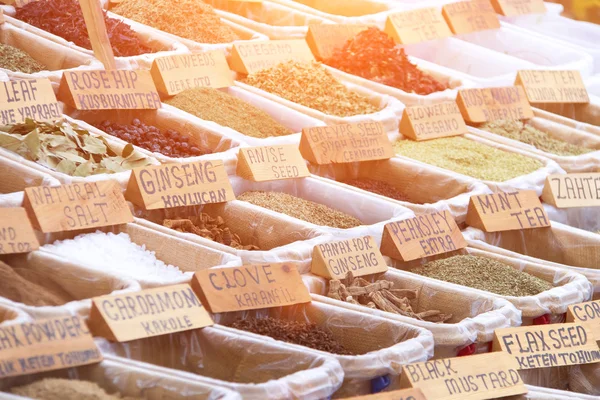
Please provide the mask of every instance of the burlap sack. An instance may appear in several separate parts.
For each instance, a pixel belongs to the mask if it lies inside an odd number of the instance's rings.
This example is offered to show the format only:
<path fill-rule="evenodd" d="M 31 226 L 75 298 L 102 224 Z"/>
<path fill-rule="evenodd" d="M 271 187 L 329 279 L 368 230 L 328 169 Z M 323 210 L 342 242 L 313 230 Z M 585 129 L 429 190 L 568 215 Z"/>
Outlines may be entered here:
<path fill-rule="evenodd" d="M 385 274 L 363 277 L 369 280 L 384 279 L 394 283 L 394 289 L 405 289 L 418 290 L 417 298 L 411 301 L 412 310 L 417 313 L 430 310 L 438 310 L 446 314 L 452 314 L 454 318 L 443 324 L 429 322 L 345 302 L 326 297 L 329 290 L 328 280 L 312 275 L 303 275 L 304 282 L 315 300 L 363 313 L 397 321 L 429 330 L 433 335 L 435 345 L 434 358 L 438 359 L 467 354 L 488 352 L 493 338 L 494 330 L 514 326 L 519 326 L 521 322 L 520 312 L 507 301 L 493 296 L 487 293 L 453 285 L 449 285 L 435 280 L 427 280 L 413 274 L 405 274 L 391 268 Z"/>
<path fill-rule="evenodd" d="M 570 368 L 568 380 L 569 390 L 583 394 L 596 396 L 595 398 L 600 397 L 600 364 L 594 364 L 578 365 Z"/>
<path fill-rule="evenodd" d="M 115 356 L 128 365 L 142 365 L 153 372 L 159 372 L 166 375 L 195 380 L 202 376 L 202 381 L 229 389 L 239 393 L 243 399 L 263 400 L 268 399 L 322 399 L 332 395 L 342 384 L 344 373 L 339 363 L 333 358 L 299 350 L 291 346 L 257 339 L 210 327 L 202 329 L 131 341 L 126 343 L 111 343 L 103 339 L 95 339 L 106 360 L 114 360 Z"/>
<path fill-rule="evenodd" d="M 550 219 L 575 228 L 580 229 L 596 234 L 600 231 L 600 220 L 598 216 L 596 207 L 559 208 L 543 202 L 542 204 Z"/>
<path fill-rule="evenodd" d="M 553 121 L 579 130 L 595 134 L 600 135 L 600 128 L 596 125 L 579 121 L 546 111 L 539 108 L 534 107 L 533 109 L 535 117 L 541 117 L 545 119 Z"/>
<path fill-rule="evenodd" d="M 144 364 L 123 363 L 113 359 L 105 359 L 101 363 L 61 370 L 3 379 L 0 383 L 0 399 L 25 399 L 27 398 L 6 393 L 12 388 L 26 385 L 45 378 L 57 378 L 88 381 L 96 383 L 109 394 L 117 393 L 123 396 L 130 396 L 134 398 L 142 398 L 146 400 L 184 399 L 205 400 L 241 400 L 239 394 L 206 381 L 201 377 L 197 377 L 193 380 L 160 373 L 144 368 Z"/>
<path fill-rule="evenodd" d="M 543 104 L 535 104 L 536 107 L 549 112 L 571 119 L 575 120 L 581 123 L 588 124 L 594 126 L 597 130 L 600 125 L 600 97 L 589 94 L 590 102 L 589 104 L 553 104 L 549 103 Z"/>
<path fill-rule="evenodd" d="M 0 180 L 0 194 L 3 194 L 22 191 L 27 187 L 36 186 L 58 186 L 60 183 L 57 179 L 46 173 L 26 166 L 19 162 L 6 158 L 0 156 L 0 176 L 2 177 Z"/>
<path fill-rule="evenodd" d="M 557 390 L 545 388 L 536 386 L 527 385 L 528 393 L 524 395 L 513 396 L 504 398 L 506 400 L 594 400 L 598 397 L 585 395 L 568 391 Z"/>

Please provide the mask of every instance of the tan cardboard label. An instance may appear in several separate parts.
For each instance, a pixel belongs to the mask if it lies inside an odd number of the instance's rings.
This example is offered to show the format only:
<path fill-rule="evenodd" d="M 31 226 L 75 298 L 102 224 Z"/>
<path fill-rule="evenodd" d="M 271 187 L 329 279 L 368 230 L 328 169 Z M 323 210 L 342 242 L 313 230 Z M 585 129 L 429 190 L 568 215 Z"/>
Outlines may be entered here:
<path fill-rule="evenodd" d="M 450 28 L 454 34 L 466 34 L 480 31 L 500 28 L 500 22 L 496 13 L 489 0 L 469 0 L 446 4 L 442 8 L 442 13 Z"/>
<path fill-rule="evenodd" d="M 600 173 L 575 173 L 571 174 L 554 174 L 547 176 L 544 188 L 542 194 L 543 201 L 558 208 L 589 207 L 600 206 Z"/>
<path fill-rule="evenodd" d="M 0 125 L 11 125 L 21 123 L 28 119 L 32 119 L 38 121 L 51 121 L 61 117 L 62 113 L 53 90 L 51 83 L 48 79 L 24 79 L 18 80 L 0 81 Z"/>
<path fill-rule="evenodd" d="M 533 110 L 521 86 L 512 86 L 512 87 L 480 88 L 459 90 L 457 97 L 457 104 L 465 120 L 474 123 L 480 123 L 497 120 L 520 120 L 534 118 Z"/>
<path fill-rule="evenodd" d="M 249 41 L 234 43 L 230 60 L 230 66 L 232 70 L 244 74 L 250 74 L 276 66 L 281 63 L 289 61 L 308 62 L 314 61 L 315 59 L 305 39 L 293 39 L 290 40 Z"/>
<path fill-rule="evenodd" d="M 572 305 L 568 307 L 566 322 L 575 322 L 587 325 L 591 330 L 596 341 L 600 341 L 600 300 L 586 302 Z"/>
<path fill-rule="evenodd" d="M 237 175 L 245 179 L 258 182 L 275 180 L 300 178 L 310 176 L 310 173 L 302 156 L 297 145 L 293 144 L 285 144 L 281 145 L 277 145 L 241 148 L 238 154 Z"/>
<path fill-rule="evenodd" d="M 23 253 L 30 252 L 39 248 L 39 243 L 36 236 L 30 221 L 24 208 L 14 207 L 16 208 L 0 208 L 0 255 L 5 254 Z"/>
<path fill-rule="evenodd" d="M 438 8 L 434 7 L 429 7 L 395 13 L 388 15 L 385 27 L 385 32 L 399 44 L 411 44 L 448 37 L 452 35 L 449 26 Z"/>
<path fill-rule="evenodd" d="M 460 135 L 468 133 L 467 126 L 455 101 L 426 105 L 419 105 L 406 107 L 403 113 L 400 125 L 400 132 L 404 135 L 414 140 L 419 141 L 427 140 L 444 137 Z"/>
<path fill-rule="evenodd" d="M 502 15 L 509 17 L 530 14 L 545 14 L 547 11 L 543 0 L 491 0 L 493 6 L 496 12 Z"/>
<path fill-rule="evenodd" d="M 528 99 L 530 103 L 589 103 L 590 101 L 584 82 L 579 71 L 573 70 L 567 71 L 545 70 L 522 70 L 517 73 L 515 84 L 524 87 Z"/>

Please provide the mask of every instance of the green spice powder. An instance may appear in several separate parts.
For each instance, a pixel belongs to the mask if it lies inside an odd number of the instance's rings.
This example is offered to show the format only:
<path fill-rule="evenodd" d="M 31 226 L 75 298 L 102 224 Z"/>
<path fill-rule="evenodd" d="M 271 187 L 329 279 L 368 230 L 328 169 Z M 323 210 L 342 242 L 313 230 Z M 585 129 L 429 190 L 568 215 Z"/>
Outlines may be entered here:
<path fill-rule="evenodd" d="M 47 70 L 45 66 L 38 62 L 27 53 L 19 49 L 12 46 L 0 43 L 0 68 L 8 69 L 9 71 L 20 72 L 29 74 Z"/>

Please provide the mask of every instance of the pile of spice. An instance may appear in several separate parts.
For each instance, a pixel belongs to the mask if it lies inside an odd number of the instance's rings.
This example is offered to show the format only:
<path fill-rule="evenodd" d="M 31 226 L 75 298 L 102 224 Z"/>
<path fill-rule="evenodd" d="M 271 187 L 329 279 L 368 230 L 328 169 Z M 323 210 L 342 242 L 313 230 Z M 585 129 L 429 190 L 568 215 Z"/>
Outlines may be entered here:
<path fill-rule="evenodd" d="M 96 125 L 96 127 L 111 135 L 115 136 L 125 141 L 150 151 L 160 153 L 170 157 L 186 157 L 199 156 L 208 153 L 202 151 L 192 143 L 190 145 L 190 136 L 171 129 L 161 132 L 157 127 L 150 125 L 146 125 L 136 118 L 129 124 L 120 124 L 106 120 Z"/>
<path fill-rule="evenodd" d="M 483 130 L 531 145 L 541 150 L 561 156 L 574 156 L 592 152 L 592 150 L 557 139 L 527 123 L 517 120 L 498 120 L 485 123 L 478 127 Z"/>
<path fill-rule="evenodd" d="M 304 63 L 289 61 L 271 68 L 262 70 L 246 77 L 242 82 L 274 94 L 290 101 L 327 114 L 342 117 L 374 113 L 380 111 L 381 107 L 373 104 L 367 97 L 350 90 L 335 78 L 318 62 Z"/>
<path fill-rule="evenodd" d="M 46 378 L 27 385 L 11 388 L 13 394 L 29 398 L 43 400 L 138 400 L 137 398 L 129 397 L 122 397 L 118 392 L 112 395 L 108 394 L 96 383 L 87 381 L 55 378 Z"/>
<path fill-rule="evenodd" d="M 77 0 L 37 0 L 16 9 L 16 18 L 72 42 L 85 49 L 92 50 L 91 44 L 82 11 Z M 108 17 L 103 11 L 108 36 L 115 56 L 134 56 L 147 53 L 154 52 L 141 42 L 137 34 L 128 25 L 117 19 Z"/>
<path fill-rule="evenodd" d="M 533 296 L 553 288 L 551 283 L 519 270 L 499 261 L 490 258 L 468 255 L 457 255 L 449 258 L 433 261 L 421 267 L 411 270 L 411 272 L 428 277 L 494 293 L 499 295 L 520 297 L 527 296 Z"/>
<path fill-rule="evenodd" d="M 238 320 L 229 325 L 230 327 L 241 330 L 270 337 L 277 340 L 304 346 L 314 349 L 340 355 L 352 355 L 354 354 L 338 342 L 332 334 L 322 329 L 313 323 L 300 322 L 283 320 L 268 317 L 266 318 L 250 318 L 243 320 Z"/>
<path fill-rule="evenodd" d="M 20 72 L 30 74 L 46 70 L 47 68 L 24 51 L 15 47 L 5 44 L 0 44 L 0 68 L 11 70 L 9 71 Z"/>
<path fill-rule="evenodd" d="M 260 248 L 254 245 L 243 245 L 240 237 L 236 234 L 231 232 L 230 228 L 226 226 L 222 217 L 213 218 L 207 214 L 203 213 L 199 216 L 191 216 L 187 218 L 167 219 L 163 220 L 163 226 L 180 232 L 193 233 L 200 236 L 215 242 L 229 246 L 235 249 L 244 250 L 260 250 Z"/>
<path fill-rule="evenodd" d="M 402 201 L 409 201 L 407 196 L 402 193 L 395 187 L 385 182 L 367 178 L 360 178 L 358 179 L 349 179 L 341 181 L 341 182 L 346 184 L 352 186 L 374 193 L 397 200 Z"/>
<path fill-rule="evenodd" d="M 27 270 L 20 268 L 14 268 L 0 261 L 0 276 L 3 276 L 0 280 L 0 296 L 15 302 L 22 303 L 29 306 L 57 306 L 65 304 L 73 299 L 66 293 L 57 289 L 55 290 L 48 285 L 43 285 L 43 281 L 38 283 L 33 275 Z"/>
<path fill-rule="evenodd" d="M 109 144 L 104 137 L 94 135 L 88 131 L 65 121 L 58 121 L 54 123 L 38 122 L 29 119 L 24 123 L 8 126 L 0 127 L 0 146 L 16 153 L 28 160 L 32 161 L 51 169 L 72 176 L 85 177 L 97 174 L 107 174 L 125 171 L 151 164 L 150 160 L 132 147 L 129 143 L 122 151 Z"/>
<path fill-rule="evenodd" d="M 347 229 L 362 225 L 361 221 L 354 217 L 321 204 L 290 195 L 286 193 L 278 192 L 248 191 L 237 197 L 238 200 L 245 201 L 255 205 L 261 207 L 277 212 L 317 225 L 327 226 L 342 229 Z"/>
<path fill-rule="evenodd" d="M 143 24 L 148 25 L 165 32 L 198 42 L 214 44 L 221 43 L 229 43 L 239 39 L 235 32 L 228 26 L 223 23 L 212 7 L 200 0 L 124 0 L 111 10 L 115 13 Z"/>
<path fill-rule="evenodd" d="M 353 304 L 362 305 L 372 309 L 376 309 L 430 322 L 441 323 L 448 321 L 452 318 L 452 314 L 444 314 L 437 310 L 428 310 L 416 314 L 411 307 L 410 300 L 416 299 L 419 291 L 410 289 L 393 289 L 394 282 L 381 279 L 371 283 L 363 278 L 359 277 L 354 278 L 352 272 L 349 270 L 346 276 L 343 280 L 329 280 L 329 288 L 328 297 Z"/>
<path fill-rule="evenodd" d="M 384 32 L 375 27 L 371 27 L 359 33 L 353 38 L 347 41 L 343 47 L 335 50 L 330 58 L 323 60 L 325 64 L 351 74 L 355 75 L 389 86 L 400 89 L 406 92 L 424 95 L 449 89 L 448 83 L 439 81 L 432 76 L 422 71 L 408 59 L 403 48 L 395 44 L 393 40 Z"/>
<path fill-rule="evenodd" d="M 202 119 L 214 122 L 237 131 L 245 135 L 258 138 L 289 135 L 293 132 L 273 119 L 270 115 L 256 107 L 222 91 L 211 88 L 196 88 L 185 90 L 164 102 Z"/>
<path fill-rule="evenodd" d="M 476 178 L 490 181 L 501 182 L 528 174 L 544 166 L 540 161 L 520 154 L 508 152 L 462 137 L 448 137 L 419 142 L 410 140 L 397 140 L 393 145 L 394 149 L 397 154 Z"/>

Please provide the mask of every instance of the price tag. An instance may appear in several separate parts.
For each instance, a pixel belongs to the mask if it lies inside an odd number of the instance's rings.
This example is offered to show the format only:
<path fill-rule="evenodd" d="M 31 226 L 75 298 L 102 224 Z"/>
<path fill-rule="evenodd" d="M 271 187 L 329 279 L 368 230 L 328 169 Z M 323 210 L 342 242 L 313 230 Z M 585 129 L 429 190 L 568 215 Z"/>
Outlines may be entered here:
<path fill-rule="evenodd" d="M 332 56 L 335 50 L 343 47 L 347 41 L 355 37 L 360 32 L 367 29 L 369 25 L 361 24 L 309 24 L 306 41 L 313 54 L 320 60 L 326 59 Z"/>
<path fill-rule="evenodd" d="M 202 87 L 209 87 L 217 89 L 233 85 L 233 77 L 226 60 L 224 51 L 219 50 L 200 53 L 193 53 L 179 54 L 157 58 L 153 61 L 151 69 L 151 75 L 160 94 L 166 97 L 175 95 L 187 89 Z"/>
<path fill-rule="evenodd" d="M 446 4 L 442 8 L 442 13 L 450 28 L 454 34 L 466 34 L 485 30 L 498 29 L 502 26 L 494 9 L 488 0 L 469 0 Z"/>
<path fill-rule="evenodd" d="M 39 121 L 51 121 L 61 117 L 62 113 L 53 90 L 51 83 L 48 79 L 25 79 L 19 80 L 0 81 L 0 125 L 11 125 L 24 122 L 27 118 Z"/>
<path fill-rule="evenodd" d="M 59 88 L 59 97 L 64 101 L 79 110 L 137 109 L 157 109 L 161 107 L 161 102 L 150 73 L 146 70 L 84 70 L 80 71 L 64 71 Z"/>
<path fill-rule="evenodd" d="M 382 123 L 369 121 L 365 122 L 314 127 L 303 129 L 300 144 L 300 152 L 305 159 L 315 164 L 347 163 L 374 160 L 381 160 L 388 159 L 394 156 L 393 148 Z"/>
<path fill-rule="evenodd" d="M 568 322 L 574 322 L 587 325 L 592 332 L 593 338 L 600 342 L 600 300 L 593 301 L 571 305 L 568 308 L 566 320 Z"/>
<path fill-rule="evenodd" d="M 239 267 L 215 268 L 197 271 L 192 280 L 192 286 L 203 302 L 212 313 L 249 310 L 276 307 L 311 302 L 311 297 L 295 265 L 290 263 L 281 263 L 277 264 L 265 264 L 247 265 Z"/>
<path fill-rule="evenodd" d="M 378 273 L 386 272 L 388 267 L 373 237 L 369 236 L 355 238 L 321 244 L 314 247 L 312 257 L 311 271 L 313 274 L 333 279 L 341 279 L 345 277 L 348 271 L 351 271 L 354 277 Z"/>
<path fill-rule="evenodd" d="M 517 362 L 507 354 L 498 352 L 472 355 L 467 357 L 461 357 L 433 360 L 404 366 L 401 378 L 401 387 L 419 388 L 427 399 L 444 400 L 481 400 L 501 398 L 508 396 L 527 393 L 527 390 L 517 370 Z"/>
<path fill-rule="evenodd" d="M 589 103 L 590 101 L 584 82 L 579 71 L 573 70 L 566 71 L 546 70 L 522 70 L 517 73 L 515 84 L 524 87 L 527 97 L 530 103 Z"/>
<path fill-rule="evenodd" d="M 494 232 L 549 227 L 550 221 L 535 191 L 530 190 L 506 193 L 502 192 L 498 193 L 473 196 L 470 198 L 467 215 L 466 223 L 471 226 L 475 227 L 486 232 Z"/>
<path fill-rule="evenodd" d="M 591 207 L 600 206 L 600 173 L 574 173 L 572 174 L 553 174 L 546 177 L 545 185 L 542 194 L 542 200 L 547 203 L 559 208 Z"/>
<path fill-rule="evenodd" d="M 428 105 L 419 105 L 406 107 L 403 113 L 400 125 L 400 132 L 404 135 L 416 141 L 420 141 L 465 134 L 468 130 L 460 110 L 455 102 L 451 101 Z"/>
<path fill-rule="evenodd" d="M 381 247 L 382 254 L 401 261 L 409 261 L 465 248 L 467 244 L 452 215 L 447 211 L 420 215 L 416 217 L 392 222 L 385 225 L 382 238 Z"/>
<path fill-rule="evenodd" d="M 30 187 L 25 189 L 23 205 L 30 216 L 34 216 L 34 227 L 46 233 L 87 229 L 128 223 L 133 221 L 133 216 L 122 194 L 119 183 L 112 180 L 107 181 L 87 182 L 81 182 L 53 187 L 44 186 L 36 187 Z"/>
<path fill-rule="evenodd" d="M 93 298 L 90 319 L 90 328 L 96 336 L 101 336 L 114 341 L 123 342 L 201 328 L 212 325 L 213 321 L 207 311 L 202 305 L 190 285 L 186 284 L 176 285 L 114 295 L 110 295 Z"/>
<path fill-rule="evenodd" d="M 431 7 L 429 8 L 423 8 L 395 13 L 388 15 L 385 27 L 385 32 L 397 43 L 406 45 L 411 44 L 448 37 L 452 35 L 449 27 L 438 8 Z"/>
<path fill-rule="evenodd" d="M 519 370 L 595 363 L 600 361 L 600 352 L 594 336 L 591 330 L 587 325 L 575 323 L 538 325 L 498 329 L 494 332 L 493 351 L 502 351 L 513 357 L 517 362 Z"/>
<path fill-rule="evenodd" d="M 30 221 L 24 208 L 0 208 L 0 255 L 5 254 L 23 253 L 30 252 L 39 248 L 39 243 L 33 229 Z"/>
<path fill-rule="evenodd" d="M 133 203 L 148 210 L 200 205 L 212 203 L 220 203 L 235 200 L 235 196 L 223 164 L 222 160 L 211 160 L 209 161 L 199 161 L 188 163 L 176 163 L 142 167 L 133 170 L 125 194 L 126 198 Z"/>
<path fill-rule="evenodd" d="M 96 363 L 102 361 L 102 356 L 95 343 L 83 319 L 79 316 L 65 316 L 38 320 L 16 324 L 7 324 L 0 327 L 0 378 L 23 375 L 30 375 L 45 371 L 49 371 L 74 367 Z"/>
<path fill-rule="evenodd" d="M 529 14 L 545 14 L 547 11 L 543 0 L 491 0 L 493 6 L 496 12 L 507 17 L 512 17 Z"/>
<path fill-rule="evenodd" d="M 253 41 L 234 43 L 230 61 L 230 66 L 232 70 L 244 74 L 250 74 L 276 66 L 281 63 L 289 61 L 306 62 L 314 61 L 315 59 L 305 39 L 287 40 Z"/>
<path fill-rule="evenodd" d="M 457 97 L 457 104 L 465 120 L 472 123 L 482 123 L 501 119 L 518 120 L 529 119 L 534 117 L 534 113 L 522 87 L 518 86 L 505 87 L 459 90 Z"/>
<path fill-rule="evenodd" d="M 282 145 L 278 145 L 244 148 L 240 148 L 238 156 L 237 171 L 237 175 L 245 179 L 259 182 L 275 180 L 300 178 L 310 176 L 310 173 L 300 152 L 297 145 L 291 144 L 286 144 Z"/>
<path fill-rule="evenodd" d="M 358 400 L 427 400 L 420 389 L 403 389 L 405 390 L 400 390 L 384 392 L 361 396 L 356 396 L 347 399 Z"/>

